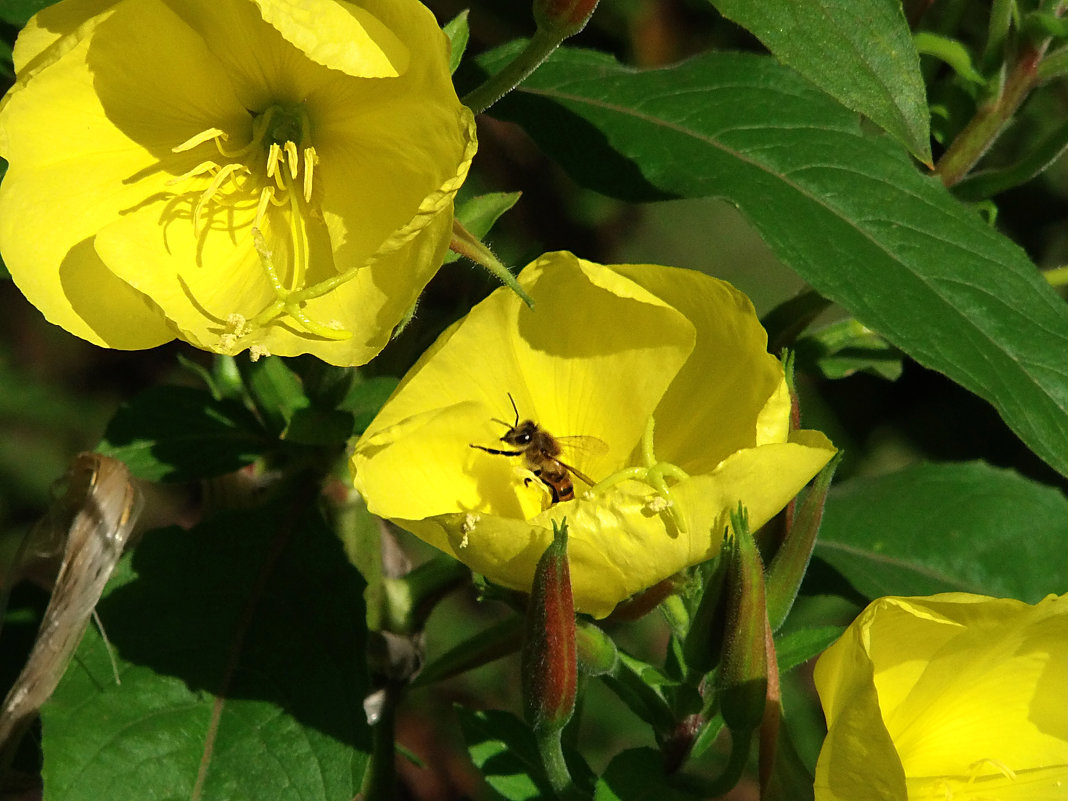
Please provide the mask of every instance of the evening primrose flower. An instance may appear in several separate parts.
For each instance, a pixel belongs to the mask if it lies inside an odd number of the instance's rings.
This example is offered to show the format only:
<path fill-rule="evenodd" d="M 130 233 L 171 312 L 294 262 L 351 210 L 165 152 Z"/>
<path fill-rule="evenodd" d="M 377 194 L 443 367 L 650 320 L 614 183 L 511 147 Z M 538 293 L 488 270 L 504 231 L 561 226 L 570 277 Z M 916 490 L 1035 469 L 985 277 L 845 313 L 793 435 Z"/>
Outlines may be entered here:
<path fill-rule="evenodd" d="M 414 0 L 303 0 L 65 0 L 35 16 L 16 42 L 17 83 L 0 106 L 0 153 L 11 165 L 0 189 L 0 250 L 16 284 L 50 321 L 97 345 L 128 349 L 151 347 L 177 337 L 215 352 L 292 355 L 310 352 L 333 364 L 363 364 L 377 353 L 440 264 L 451 235 L 452 203 L 476 147 L 472 115 L 455 96 L 448 67 L 448 44 L 429 10 Z"/>
<path fill-rule="evenodd" d="M 553 538 L 553 522 L 568 521 L 570 570 L 576 610 L 606 616 L 619 601 L 719 552 L 731 509 L 743 502 L 755 529 L 780 510 L 835 452 L 822 433 L 790 430 L 790 398 L 780 361 L 766 352 L 766 337 L 747 298 L 728 284 L 693 271 L 652 265 L 599 266 L 566 253 L 548 253 L 523 270 L 518 281 L 536 302 L 529 310 L 512 291 L 499 289 L 440 337 L 415 365 L 355 446 L 352 462 L 356 485 L 372 512 L 393 521 L 503 586 L 529 591 L 536 562 Z M 567 465 L 575 496 L 571 500 L 526 457 L 492 454 L 483 449 L 518 452 L 512 428 L 528 419 L 561 443 L 558 463 Z"/>
<path fill-rule="evenodd" d="M 1068 785 L 1068 597 L 1050 596 L 1033 607 L 1019 601 L 958 593 L 913 598 L 887 597 L 873 602 L 816 664 L 815 680 L 830 729 L 816 768 L 815 797 L 819 801 L 1064 801 Z"/>

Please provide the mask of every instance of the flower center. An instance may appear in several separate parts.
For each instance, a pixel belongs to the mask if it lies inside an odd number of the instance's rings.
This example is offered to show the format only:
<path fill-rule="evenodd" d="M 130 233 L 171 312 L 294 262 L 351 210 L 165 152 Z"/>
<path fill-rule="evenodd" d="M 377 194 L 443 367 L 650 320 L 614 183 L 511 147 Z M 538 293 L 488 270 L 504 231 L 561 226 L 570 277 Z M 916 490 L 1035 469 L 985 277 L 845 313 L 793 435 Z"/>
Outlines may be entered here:
<path fill-rule="evenodd" d="M 667 482 L 669 478 L 676 482 L 690 478 L 686 472 L 672 463 L 661 461 L 655 456 L 654 445 L 654 436 L 655 424 L 654 419 L 650 416 L 643 436 L 641 446 L 642 465 L 622 469 L 604 479 L 591 488 L 590 493 L 601 493 L 624 481 L 633 480 L 649 485 L 657 492 L 649 502 L 649 511 L 657 514 L 666 512 L 680 533 L 687 533 L 685 521 L 674 500 Z"/>
<path fill-rule="evenodd" d="M 209 128 L 171 149 L 176 153 L 188 152 L 203 145 L 214 144 L 216 154 L 168 182 L 194 184 L 179 196 L 196 196 L 192 214 L 193 234 L 198 238 L 215 227 L 233 232 L 233 211 L 255 212 L 251 229 L 251 242 L 276 298 L 248 320 L 241 315 L 241 326 L 227 324 L 218 344 L 226 353 L 240 348 L 240 341 L 284 315 L 311 334 L 330 339 L 345 339 L 352 335 L 335 323 L 325 324 L 309 318 L 303 304 L 352 278 L 352 270 L 312 286 L 306 284 L 311 253 L 307 227 L 322 220 L 316 196 L 315 169 L 320 160 L 312 143 L 312 125 L 303 103 L 272 105 L 253 116 L 250 141 L 234 150 L 226 146 L 230 136 L 219 128 Z M 288 228 L 288 274 L 282 277 L 263 233 L 266 222 Z"/>

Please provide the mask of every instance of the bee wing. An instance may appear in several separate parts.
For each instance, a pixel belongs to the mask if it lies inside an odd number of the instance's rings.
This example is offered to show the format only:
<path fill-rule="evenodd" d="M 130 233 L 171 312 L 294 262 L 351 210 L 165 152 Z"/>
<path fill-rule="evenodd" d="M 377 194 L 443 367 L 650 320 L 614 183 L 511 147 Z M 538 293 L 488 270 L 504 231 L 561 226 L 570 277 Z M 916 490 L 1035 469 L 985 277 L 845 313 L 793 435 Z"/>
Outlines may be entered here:
<path fill-rule="evenodd" d="M 609 448 L 608 444 L 594 436 L 584 435 L 558 437 L 556 440 L 561 447 L 562 454 L 570 461 L 574 458 L 583 456 L 594 457 L 602 455 L 608 452 Z M 557 459 L 560 464 L 577 477 L 588 485 L 593 486 L 596 482 L 579 470 L 568 463 Z"/>
<path fill-rule="evenodd" d="M 565 453 L 572 455 L 601 456 L 608 452 L 609 448 L 608 444 L 595 436 L 583 435 L 570 436 L 556 437 L 556 439 Z"/>

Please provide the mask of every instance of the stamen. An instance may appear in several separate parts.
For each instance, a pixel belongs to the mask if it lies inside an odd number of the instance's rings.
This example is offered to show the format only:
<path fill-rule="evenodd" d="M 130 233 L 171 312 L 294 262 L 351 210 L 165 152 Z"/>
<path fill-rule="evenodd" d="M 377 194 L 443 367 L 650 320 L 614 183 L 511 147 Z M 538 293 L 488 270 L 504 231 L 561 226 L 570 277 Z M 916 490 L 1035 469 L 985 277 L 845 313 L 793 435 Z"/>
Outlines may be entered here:
<path fill-rule="evenodd" d="M 1016 773 L 1005 763 L 1000 760 L 989 758 L 983 758 L 969 766 L 971 773 L 968 784 L 972 784 L 984 771 L 982 770 L 987 767 L 991 767 L 1010 780 L 1015 781 L 1017 777 Z"/>
<path fill-rule="evenodd" d="M 195 232 L 200 230 L 200 220 L 202 211 L 205 203 L 213 198 L 229 175 L 239 170 L 246 169 L 243 164 L 237 163 L 231 163 L 222 167 L 201 195 L 194 209 L 193 222 Z"/>
<path fill-rule="evenodd" d="M 319 159 L 314 147 L 307 147 L 304 151 L 304 162 L 303 193 L 305 202 L 310 203 L 312 195 L 314 166 L 318 163 Z"/>
<path fill-rule="evenodd" d="M 308 216 L 317 214 L 313 201 L 318 154 L 311 144 L 312 128 L 310 117 L 302 104 L 275 104 L 252 116 L 249 141 L 229 150 L 230 134 L 215 126 L 200 132 L 173 148 L 174 153 L 183 153 L 210 142 L 227 161 L 206 159 L 167 182 L 171 185 L 198 179 L 204 187 L 196 196 L 192 215 L 194 232 L 198 235 L 213 203 L 225 203 L 232 213 L 246 213 L 254 208 L 251 236 L 262 267 L 276 298 L 249 321 L 239 315 L 229 317 L 216 346 L 227 353 L 240 348 L 243 339 L 284 314 L 310 334 L 333 340 L 345 339 L 353 335 L 336 320 L 324 323 L 310 318 L 304 305 L 352 279 L 359 267 L 355 265 L 311 287 L 304 287 L 311 257 L 311 248 L 305 223 Z M 277 267 L 263 234 L 270 208 L 281 208 L 291 230 L 287 269 Z M 250 346 L 253 359 L 267 354 L 262 345 Z M 271 220 L 273 225 L 287 224 L 280 216 Z"/>
<path fill-rule="evenodd" d="M 172 148 L 172 152 L 177 153 L 188 151 L 204 143 L 214 140 L 218 141 L 220 139 L 224 140 L 228 139 L 228 135 L 220 129 L 216 128 L 210 128 L 195 135 L 184 142 Z"/>
<path fill-rule="evenodd" d="M 227 316 L 225 321 L 228 330 L 237 336 L 243 336 L 251 332 L 251 327 L 245 317 L 238 313 L 232 313 Z"/>
<path fill-rule="evenodd" d="M 267 157 L 266 178 L 274 178 L 277 172 L 277 168 L 281 160 L 281 147 L 276 143 L 272 143 L 269 148 Z M 280 188 L 284 188 L 282 185 Z"/>
<path fill-rule="evenodd" d="M 300 164 L 299 155 L 296 144 L 291 140 L 287 140 L 284 145 L 283 148 L 287 157 L 290 177 L 294 180 L 297 178 Z"/>
<path fill-rule="evenodd" d="M 169 179 L 165 185 L 173 185 L 193 177 L 219 169 L 219 165 L 213 161 L 205 161 L 200 163 L 187 172 Z"/>

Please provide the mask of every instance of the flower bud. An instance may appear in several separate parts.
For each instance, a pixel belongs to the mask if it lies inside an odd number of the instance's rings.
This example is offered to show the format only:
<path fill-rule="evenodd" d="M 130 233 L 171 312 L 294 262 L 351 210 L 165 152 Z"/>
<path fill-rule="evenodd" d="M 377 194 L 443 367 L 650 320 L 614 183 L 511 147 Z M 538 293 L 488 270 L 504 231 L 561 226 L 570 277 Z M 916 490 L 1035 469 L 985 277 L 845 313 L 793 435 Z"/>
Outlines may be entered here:
<path fill-rule="evenodd" d="M 567 549 L 567 529 L 565 521 L 558 526 L 554 523 L 554 539 L 540 559 L 535 572 L 527 614 L 526 635 L 521 655 L 522 688 L 528 721 L 536 732 L 559 731 L 570 719 L 574 710 L 577 686 L 576 628 Z"/>
<path fill-rule="evenodd" d="M 749 531 L 747 516 L 740 506 L 738 511 L 732 514 L 733 539 L 725 544 L 725 557 L 727 561 L 726 592 L 726 628 L 717 685 L 721 714 L 732 733 L 749 733 L 758 728 L 762 722 L 768 686 L 765 595 L 763 567 L 756 544 Z"/>
<path fill-rule="evenodd" d="M 555 33 L 561 39 L 575 35 L 581 31 L 592 16 L 597 4 L 598 0 L 533 0 L 533 14 L 539 30 Z"/>
<path fill-rule="evenodd" d="M 576 633 L 577 658 L 579 667 L 586 676 L 598 676 L 614 672 L 618 662 L 618 652 L 614 642 L 606 633 L 594 624 L 581 620 L 577 625 Z"/>
<path fill-rule="evenodd" d="M 825 468 L 820 472 L 791 523 L 781 546 L 769 565 L 766 584 L 768 618 L 773 632 L 780 628 L 793 604 L 808 566 L 819 529 L 828 489 L 841 456 L 837 454 Z"/>
<path fill-rule="evenodd" d="M 725 563 L 721 560 L 709 574 L 683 646 L 683 654 L 687 667 L 701 674 L 706 674 L 715 668 L 718 663 L 722 648 L 724 632 L 724 599 Z"/>

